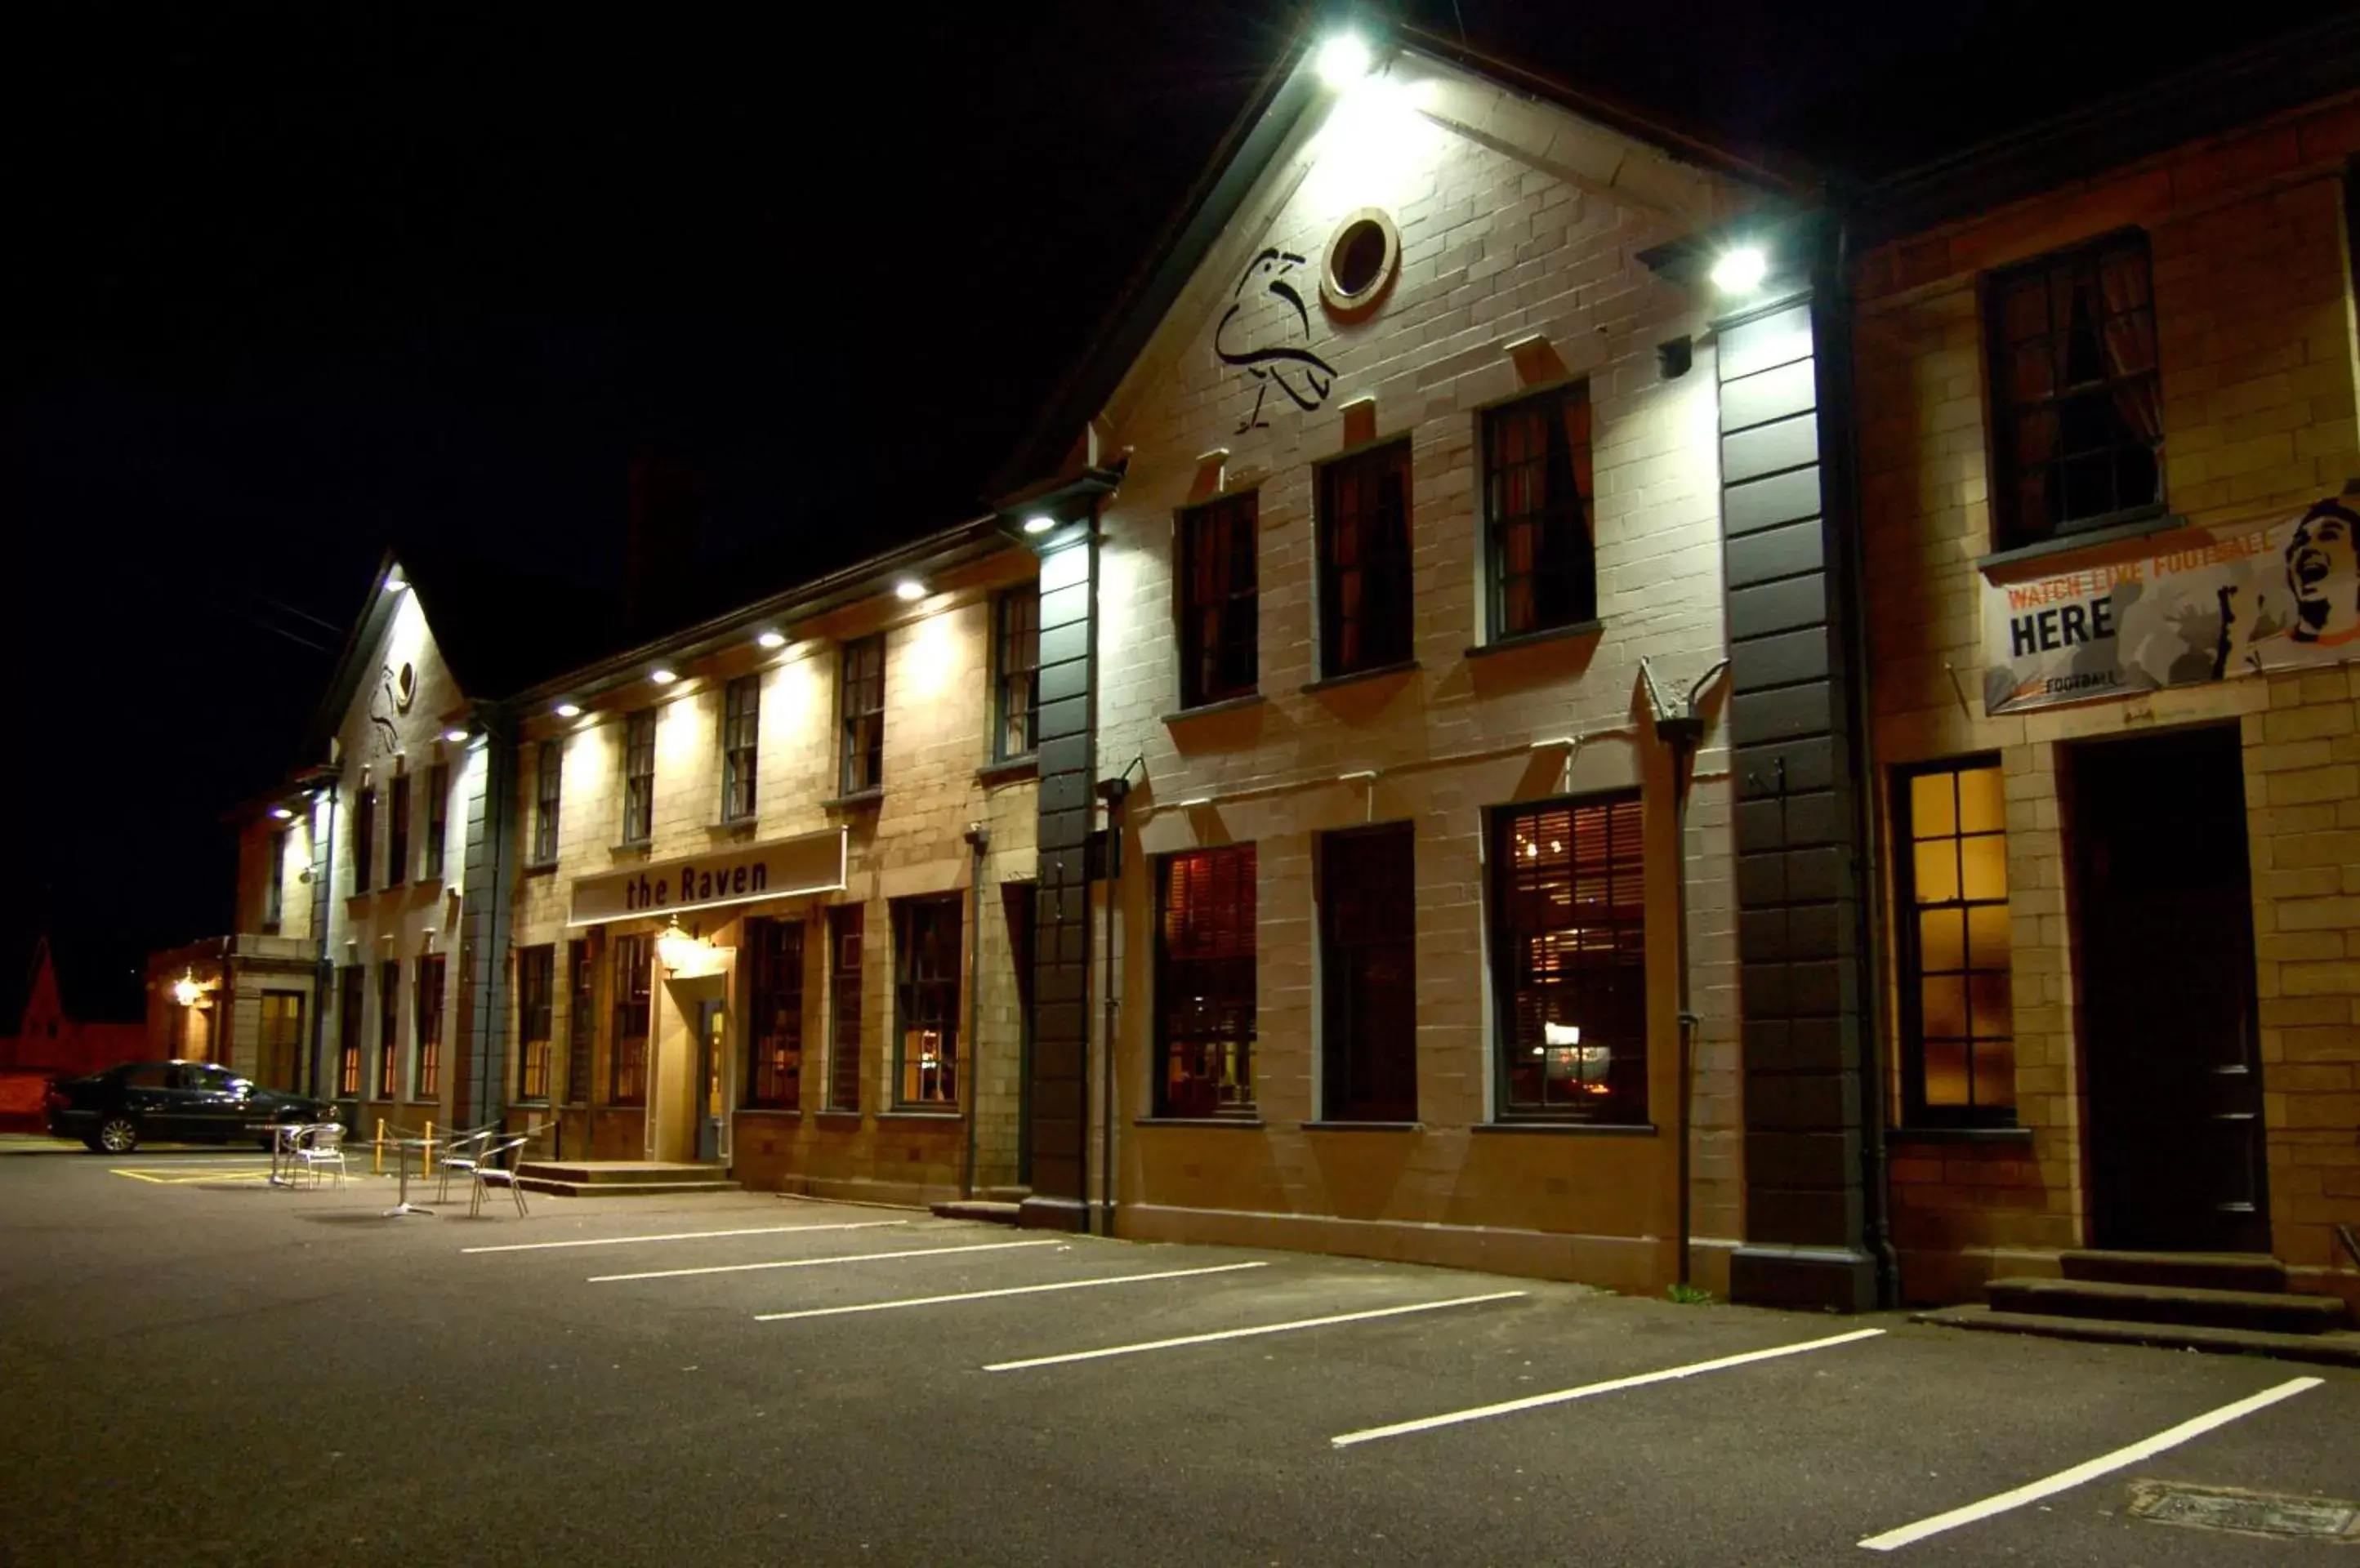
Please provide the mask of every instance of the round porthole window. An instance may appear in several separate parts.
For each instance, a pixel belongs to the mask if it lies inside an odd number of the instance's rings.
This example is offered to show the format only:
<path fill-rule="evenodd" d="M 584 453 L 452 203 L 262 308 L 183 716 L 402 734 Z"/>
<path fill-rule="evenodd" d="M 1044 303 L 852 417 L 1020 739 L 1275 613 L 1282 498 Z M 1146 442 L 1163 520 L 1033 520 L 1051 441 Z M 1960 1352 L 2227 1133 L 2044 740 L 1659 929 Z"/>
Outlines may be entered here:
<path fill-rule="evenodd" d="M 1367 207 L 1347 215 L 1332 234 L 1326 250 L 1320 285 L 1323 302 L 1331 312 L 1350 316 L 1369 309 L 1382 297 L 1399 270 L 1399 235 L 1391 219 L 1382 210 Z"/>

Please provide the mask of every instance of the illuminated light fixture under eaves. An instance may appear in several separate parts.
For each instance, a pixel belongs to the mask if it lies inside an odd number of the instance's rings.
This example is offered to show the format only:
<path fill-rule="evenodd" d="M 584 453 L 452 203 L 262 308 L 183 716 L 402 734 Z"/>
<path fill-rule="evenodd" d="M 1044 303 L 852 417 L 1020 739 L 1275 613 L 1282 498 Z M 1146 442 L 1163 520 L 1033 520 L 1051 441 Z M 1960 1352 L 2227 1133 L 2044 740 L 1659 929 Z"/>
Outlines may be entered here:
<path fill-rule="evenodd" d="M 914 602 L 923 597 L 926 592 L 924 584 L 914 578 L 905 578 L 895 583 L 893 591 L 897 597 L 905 602 Z"/>
<path fill-rule="evenodd" d="M 667 686 L 679 680 L 678 674 L 668 667 L 659 667 L 651 670 L 650 678 L 653 682 L 661 686 Z"/>
<path fill-rule="evenodd" d="M 1333 35 L 1320 48 L 1315 63 L 1322 82 L 1334 88 L 1348 88 L 1367 76 L 1374 62 L 1369 46 L 1358 34 L 1347 31 Z"/>
<path fill-rule="evenodd" d="M 397 572 L 388 575 L 383 586 L 386 593 L 398 593 L 407 589 L 410 583 Z"/>
<path fill-rule="evenodd" d="M 1740 296 L 1750 294 L 1760 288 L 1767 274 L 1769 263 L 1763 250 L 1755 246 L 1743 246 L 1728 251 L 1717 260 L 1710 272 L 1710 279 L 1716 289 L 1725 294 Z"/>
<path fill-rule="evenodd" d="M 464 742 L 469 738 L 469 732 L 464 728 L 453 726 L 446 729 L 442 732 L 442 737 L 445 742 L 455 744 Z"/>
<path fill-rule="evenodd" d="M 758 645 L 766 649 L 777 649 L 784 647 L 788 640 L 784 634 L 775 630 L 765 630 L 757 637 Z"/>
<path fill-rule="evenodd" d="M 1055 525 L 1055 519 L 1047 514 L 1039 514 L 1027 517 L 1022 524 L 1022 529 L 1025 534 L 1035 537 L 1052 531 Z"/>
<path fill-rule="evenodd" d="M 282 805 L 271 807 L 269 814 L 276 820 L 284 821 L 291 819 L 294 814 L 291 809 Z"/>
<path fill-rule="evenodd" d="M 571 702 L 561 702 L 553 710 L 556 715 L 562 718 L 569 718 L 578 717 L 582 711 L 579 705 Z"/>

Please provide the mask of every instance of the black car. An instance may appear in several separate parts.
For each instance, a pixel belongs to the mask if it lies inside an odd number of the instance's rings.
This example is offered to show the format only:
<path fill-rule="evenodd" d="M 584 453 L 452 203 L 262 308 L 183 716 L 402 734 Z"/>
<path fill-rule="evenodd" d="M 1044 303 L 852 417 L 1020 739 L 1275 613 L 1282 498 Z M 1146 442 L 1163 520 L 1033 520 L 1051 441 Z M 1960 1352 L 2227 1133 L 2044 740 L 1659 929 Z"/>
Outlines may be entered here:
<path fill-rule="evenodd" d="M 124 1064 L 92 1075 L 52 1081 L 47 1095 L 48 1127 L 52 1136 L 78 1138 L 94 1152 L 127 1154 L 145 1140 L 226 1143 L 249 1138 L 268 1149 L 270 1135 L 259 1129 L 273 1124 L 333 1120 L 334 1106 L 310 1097 L 261 1087 L 219 1065 L 198 1062 L 171 1061 Z"/>

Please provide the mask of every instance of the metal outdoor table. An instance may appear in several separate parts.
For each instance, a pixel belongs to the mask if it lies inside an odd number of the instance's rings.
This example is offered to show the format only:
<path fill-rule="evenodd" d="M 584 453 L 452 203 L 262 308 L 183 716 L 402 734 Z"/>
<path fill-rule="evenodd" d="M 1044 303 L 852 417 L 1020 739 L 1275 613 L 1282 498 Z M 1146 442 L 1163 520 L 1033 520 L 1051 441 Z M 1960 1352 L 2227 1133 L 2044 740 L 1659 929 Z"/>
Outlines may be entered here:
<path fill-rule="evenodd" d="M 294 1155 L 306 1125 L 299 1123 L 248 1124 L 248 1131 L 267 1134 L 271 1162 L 267 1185 L 277 1187 L 292 1187 L 296 1184 L 293 1175 Z"/>
<path fill-rule="evenodd" d="M 434 1217 L 433 1211 L 425 1207 L 410 1203 L 407 1199 L 407 1183 L 409 1176 L 410 1154 L 411 1150 L 424 1151 L 431 1147 L 429 1140 L 421 1138 L 398 1138 L 387 1140 L 396 1147 L 399 1185 L 397 1204 L 384 1213 L 383 1217 L 399 1217 L 406 1215 Z"/>

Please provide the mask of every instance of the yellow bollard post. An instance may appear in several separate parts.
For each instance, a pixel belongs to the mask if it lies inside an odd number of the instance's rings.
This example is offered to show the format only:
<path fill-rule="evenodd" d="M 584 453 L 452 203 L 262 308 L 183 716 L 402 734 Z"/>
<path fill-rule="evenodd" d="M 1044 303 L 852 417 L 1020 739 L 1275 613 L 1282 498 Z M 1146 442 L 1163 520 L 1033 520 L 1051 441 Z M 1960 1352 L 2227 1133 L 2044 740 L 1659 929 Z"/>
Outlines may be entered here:
<path fill-rule="evenodd" d="M 373 1150 L 373 1174 L 382 1175 L 382 1159 L 385 1137 L 385 1120 L 378 1117 Z"/>
<path fill-rule="evenodd" d="M 422 1174 L 432 1168 L 433 1125 L 430 1119 L 424 1124 L 423 1145 L 420 1162 Z"/>

